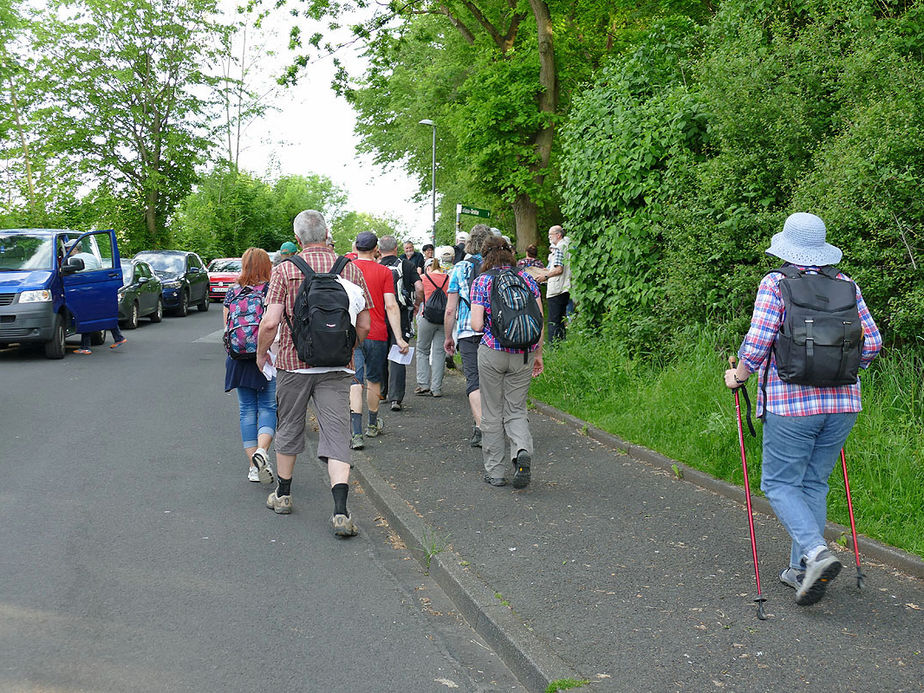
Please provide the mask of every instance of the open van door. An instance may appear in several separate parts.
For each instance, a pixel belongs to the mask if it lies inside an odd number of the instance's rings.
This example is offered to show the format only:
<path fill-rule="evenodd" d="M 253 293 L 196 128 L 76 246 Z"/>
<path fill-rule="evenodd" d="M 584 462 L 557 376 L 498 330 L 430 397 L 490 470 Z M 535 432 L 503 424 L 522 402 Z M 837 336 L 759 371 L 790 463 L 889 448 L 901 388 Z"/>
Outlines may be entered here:
<path fill-rule="evenodd" d="M 74 332 L 86 333 L 110 329 L 118 327 L 118 291 L 122 284 L 122 272 L 115 234 L 113 230 L 90 232 L 68 239 L 69 244 L 76 240 L 77 247 L 69 249 L 62 257 L 59 269 L 65 294 L 65 306 L 74 318 Z"/>

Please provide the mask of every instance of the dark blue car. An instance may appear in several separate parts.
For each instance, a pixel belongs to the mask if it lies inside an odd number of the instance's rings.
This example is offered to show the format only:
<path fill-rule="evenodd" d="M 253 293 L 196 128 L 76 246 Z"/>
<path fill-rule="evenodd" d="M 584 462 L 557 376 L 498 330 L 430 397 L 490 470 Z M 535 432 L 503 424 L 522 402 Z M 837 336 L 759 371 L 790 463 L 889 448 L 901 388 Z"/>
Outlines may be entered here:
<path fill-rule="evenodd" d="M 122 272 L 115 233 L 111 230 L 82 233 L 70 230 L 28 229 L 0 229 L 0 345 L 19 344 L 41 344 L 47 358 L 64 358 L 66 337 L 71 334 L 91 333 L 92 343 L 101 344 L 105 331 L 118 325 L 118 290 L 122 285 Z"/>
<path fill-rule="evenodd" d="M 159 251 L 142 251 L 135 255 L 135 259 L 148 263 L 162 282 L 162 297 L 164 308 L 172 311 L 176 315 L 183 317 L 187 315 L 191 305 L 195 305 L 202 312 L 209 310 L 209 281 L 206 269 L 202 261 L 196 253 L 184 251 L 161 250 Z"/>

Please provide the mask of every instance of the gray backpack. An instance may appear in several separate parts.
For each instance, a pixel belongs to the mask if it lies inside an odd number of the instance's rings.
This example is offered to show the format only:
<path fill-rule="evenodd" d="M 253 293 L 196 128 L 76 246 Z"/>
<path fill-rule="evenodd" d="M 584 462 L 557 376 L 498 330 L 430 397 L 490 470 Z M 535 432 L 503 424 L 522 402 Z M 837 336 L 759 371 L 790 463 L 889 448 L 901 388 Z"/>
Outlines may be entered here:
<path fill-rule="evenodd" d="M 776 365 L 780 379 L 788 383 L 821 387 L 850 385 L 857 383 L 864 335 L 857 304 L 855 283 L 837 278 L 838 271 L 832 266 L 820 267 L 818 275 L 804 272 L 791 265 L 787 264 L 775 271 L 785 275 L 779 284 L 784 304 L 784 319 L 773 346 Z"/>

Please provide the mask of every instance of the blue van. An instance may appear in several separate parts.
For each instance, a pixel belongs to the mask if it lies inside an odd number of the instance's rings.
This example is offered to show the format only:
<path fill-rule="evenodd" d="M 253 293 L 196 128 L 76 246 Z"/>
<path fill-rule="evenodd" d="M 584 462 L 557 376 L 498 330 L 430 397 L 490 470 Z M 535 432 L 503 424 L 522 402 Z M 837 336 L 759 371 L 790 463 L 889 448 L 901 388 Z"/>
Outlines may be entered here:
<path fill-rule="evenodd" d="M 54 359 L 64 358 L 66 336 L 81 333 L 91 333 L 92 343 L 101 344 L 105 336 L 104 331 L 118 326 L 118 291 L 122 284 L 122 271 L 115 233 L 111 230 L 82 233 L 70 230 L 28 229 L 0 229 L 0 345 L 32 343 L 43 345 L 45 356 Z"/>

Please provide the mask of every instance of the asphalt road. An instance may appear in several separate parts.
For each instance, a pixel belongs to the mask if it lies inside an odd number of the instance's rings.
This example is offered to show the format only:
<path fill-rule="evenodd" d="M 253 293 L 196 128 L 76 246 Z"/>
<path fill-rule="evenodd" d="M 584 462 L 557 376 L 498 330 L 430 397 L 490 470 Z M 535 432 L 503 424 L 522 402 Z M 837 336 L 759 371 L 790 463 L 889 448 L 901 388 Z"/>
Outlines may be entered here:
<path fill-rule="evenodd" d="M 213 310 L 126 332 L 129 342 L 117 350 L 96 346 L 91 356 L 72 355 L 73 339 L 64 361 L 50 361 L 25 349 L 0 349 L 0 471 L 0 691 L 362 691 L 523 690 L 497 657 L 463 621 L 354 484 L 349 502 L 362 534 L 346 542 L 332 537 L 328 523 L 332 502 L 325 471 L 314 459 L 301 458 L 295 470 L 293 515 L 277 516 L 263 506 L 268 489 L 247 481 L 237 422 L 236 396 L 223 393 L 224 355 L 219 342 L 220 310 Z"/>

